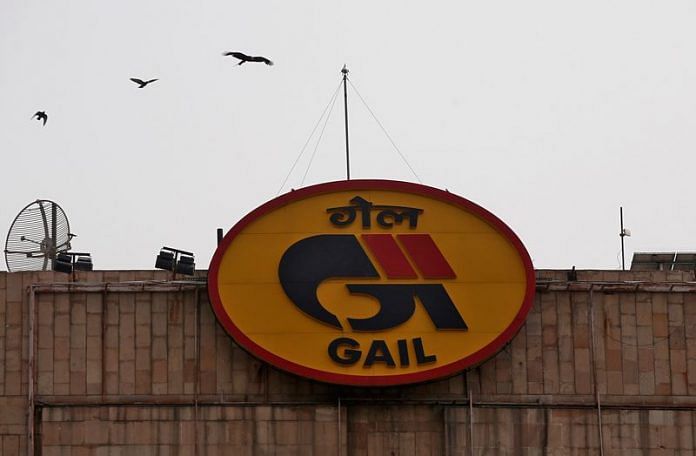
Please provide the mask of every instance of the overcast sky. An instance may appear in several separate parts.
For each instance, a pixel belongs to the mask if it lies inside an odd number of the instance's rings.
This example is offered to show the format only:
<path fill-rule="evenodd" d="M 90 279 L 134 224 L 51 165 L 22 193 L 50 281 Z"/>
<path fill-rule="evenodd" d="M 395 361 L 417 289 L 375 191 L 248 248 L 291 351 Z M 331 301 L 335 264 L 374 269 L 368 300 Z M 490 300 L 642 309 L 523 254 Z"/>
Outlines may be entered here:
<path fill-rule="evenodd" d="M 168 245 L 195 252 L 198 267 L 206 269 L 215 247 L 215 228 L 229 228 L 251 209 L 274 197 L 340 80 L 340 68 L 346 62 L 353 82 L 425 185 L 448 189 L 487 208 L 509 225 L 525 243 L 536 268 L 620 268 L 619 206 L 624 205 L 625 223 L 634 235 L 626 240 L 628 262 L 633 251 L 696 251 L 695 167 L 696 137 L 696 1 L 418 1 L 190 1 L 0 0 L 0 151 L 2 155 L 0 233 L 3 243 L 16 213 L 36 198 L 56 200 L 68 214 L 77 251 L 91 251 L 97 269 L 152 269 L 159 246 Z M 352 177 L 417 181 L 358 98 L 349 90 Z M 303 185 L 345 179 L 342 100 L 338 99 Z M 268 56 L 276 65 L 246 64 L 240 67 L 220 53 L 232 50 Z M 312 142 L 282 191 L 300 187 L 314 146 Z M 161 79 L 140 91 L 129 77 Z M 45 127 L 29 117 L 39 109 L 50 116 Z"/>

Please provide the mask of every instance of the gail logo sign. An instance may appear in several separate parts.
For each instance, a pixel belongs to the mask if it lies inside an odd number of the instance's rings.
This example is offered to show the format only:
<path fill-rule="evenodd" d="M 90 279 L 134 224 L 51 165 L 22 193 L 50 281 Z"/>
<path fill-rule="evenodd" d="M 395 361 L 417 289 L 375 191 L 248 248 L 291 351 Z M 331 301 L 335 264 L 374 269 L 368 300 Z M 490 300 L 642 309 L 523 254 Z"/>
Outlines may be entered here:
<path fill-rule="evenodd" d="M 309 378 L 339 384 L 380 386 L 414 383 L 452 375 L 493 355 L 518 331 L 532 305 L 535 277 L 529 255 L 513 232 L 493 215 L 465 199 L 430 187 L 393 181 L 368 180 L 327 183 L 294 191 L 269 202 L 249 214 L 230 230 L 214 255 L 209 272 L 209 295 L 217 318 L 237 343 L 254 355 L 282 369 Z"/>

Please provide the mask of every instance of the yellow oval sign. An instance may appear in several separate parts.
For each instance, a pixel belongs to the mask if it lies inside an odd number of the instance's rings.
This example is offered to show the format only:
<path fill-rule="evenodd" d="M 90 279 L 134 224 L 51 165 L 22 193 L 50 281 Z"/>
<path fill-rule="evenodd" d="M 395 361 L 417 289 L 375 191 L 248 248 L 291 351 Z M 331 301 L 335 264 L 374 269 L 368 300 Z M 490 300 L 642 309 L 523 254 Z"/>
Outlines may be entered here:
<path fill-rule="evenodd" d="M 267 203 L 247 215 L 228 232 L 213 256 L 208 275 L 210 300 L 218 320 L 239 345 L 261 359 L 281 369 L 316 380 L 347 385 L 382 386 L 429 381 L 459 372 L 492 356 L 520 329 L 532 304 L 535 286 L 534 272 L 529 255 L 517 236 L 500 220 L 480 206 L 448 192 L 416 184 L 379 180 L 355 180 L 322 184 L 293 191 Z"/>

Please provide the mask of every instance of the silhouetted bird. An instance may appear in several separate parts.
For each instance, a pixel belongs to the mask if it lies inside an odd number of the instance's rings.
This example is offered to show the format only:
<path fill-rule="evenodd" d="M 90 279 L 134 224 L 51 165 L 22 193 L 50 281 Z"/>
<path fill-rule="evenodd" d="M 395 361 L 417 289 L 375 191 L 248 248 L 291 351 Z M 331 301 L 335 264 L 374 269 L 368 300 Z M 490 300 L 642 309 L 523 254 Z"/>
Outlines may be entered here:
<path fill-rule="evenodd" d="M 225 56 L 232 56 L 240 60 L 239 65 L 241 65 L 246 62 L 262 62 L 268 65 L 273 65 L 272 61 L 264 57 L 260 56 L 249 56 L 243 53 L 239 52 L 227 52 L 222 54 Z"/>
<path fill-rule="evenodd" d="M 159 79 L 153 79 L 146 81 L 136 78 L 130 78 L 130 80 L 137 84 L 139 84 L 139 88 L 143 88 L 149 84 L 158 80 Z"/>
<path fill-rule="evenodd" d="M 42 120 L 44 125 L 46 124 L 48 116 L 47 115 L 45 111 L 38 111 L 32 116 L 32 120 L 33 118 L 37 118 L 37 120 Z"/>

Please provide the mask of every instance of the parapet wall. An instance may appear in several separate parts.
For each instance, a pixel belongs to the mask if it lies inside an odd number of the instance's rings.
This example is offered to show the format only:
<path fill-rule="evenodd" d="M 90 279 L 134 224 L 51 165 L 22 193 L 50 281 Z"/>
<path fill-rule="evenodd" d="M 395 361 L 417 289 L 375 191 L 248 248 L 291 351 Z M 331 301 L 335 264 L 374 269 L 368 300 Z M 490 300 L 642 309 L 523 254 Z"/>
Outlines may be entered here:
<path fill-rule="evenodd" d="M 157 454 L 162 455 L 265 454 L 424 454 L 583 454 L 626 454 L 693 454 L 696 402 L 696 284 L 692 273 L 578 271 L 578 282 L 567 282 L 565 271 L 537 271 L 538 287 L 535 303 L 525 325 L 506 348 L 476 368 L 439 382 L 399 388 L 353 388 L 332 386 L 299 378 L 265 365 L 241 350 L 217 324 L 208 303 L 205 283 L 166 281 L 167 273 L 151 271 L 79 273 L 71 285 L 57 284 L 68 276 L 45 273 L 0 273 L 0 455 L 28 454 L 65 455 Z"/>

